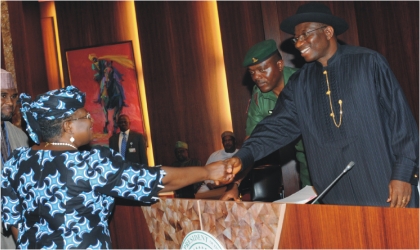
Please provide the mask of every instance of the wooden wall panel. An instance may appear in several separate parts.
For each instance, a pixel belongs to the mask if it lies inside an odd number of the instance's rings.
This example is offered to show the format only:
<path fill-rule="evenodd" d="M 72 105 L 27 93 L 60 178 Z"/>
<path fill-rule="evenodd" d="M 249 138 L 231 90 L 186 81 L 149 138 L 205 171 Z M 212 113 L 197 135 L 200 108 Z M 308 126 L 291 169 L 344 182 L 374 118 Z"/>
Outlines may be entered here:
<path fill-rule="evenodd" d="M 0 39 L 1 43 L 1 68 L 4 69 L 5 69 L 5 59 L 4 54 L 3 43 L 3 39 Z"/>
<path fill-rule="evenodd" d="M 29 94 L 34 97 L 39 94 L 47 91 L 48 87 L 43 49 L 41 26 L 40 21 L 39 6 L 38 2 L 34 2 L 8 1 L 9 15 L 15 65 L 16 79 L 19 92 L 24 92 Z"/>
<path fill-rule="evenodd" d="M 344 19 L 348 23 L 349 29 L 342 34 L 338 35 L 338 39 L 340 43 L 345 44 L 356 46 L 359 46 L 358 31 L 358 26 L 355 13 L 354 6 L 354 2 L 350 1 L 341 1 L 343 2 L 336 1 L 328 2 L 321 2 L 330 7 L 333 14 Z"/>
<path fill-rule="evenodd" d="M 46 65 L 46 71 L 48 82 L 49 89 L 56 89 L 61 87 L 60 72 L 57 54 L 56 37 L 54 26 L 54 21 L 53 17 L 45 17 L 41 19 L 41 24 L 43 32 L 42 31 L 44 46 L 44 51 L 45 51 L 44 55 L 46 59 L 45 61 Z"/>
<path fill-rule="evenodd" d="M 46 69 L 42 38 L 42 33 L 40 17 L 39 2 L 22 2 L 24 14 L 25 26 L 25 37 L 26 35 L 25 44 L 25 50 L 22 52 L 25 53 L 27 57 L 27 64 L 30 69 L 29 75 L 31 79 L 32 85 L 33 96 L 46 92 L 48 89 L 48 82 L 46 74 Z M 29 74 L 25 71 L 24 69 L 24 74 Z M 17 64 L 16 67 L 20 67 Z"/>
<path fill-rule="evenodd" d="M 190 157 L 199 159 L 204 165 L 211 153 L 222 147 L 220 136 L 221 132 L 230 128 L 223 127 L 219 118 L 226 108 L 219 104 L 219 76 L 218 67 L 222 66 L 223 62 L 216 58 L 216 47 L 212 32 L 211 23 L 215 17 L 210 15 L 211 2 L 139 2 L 135 1 L 136 8 L 145 83 L 154 152 L 156 164 L 168 165 L 175 161 L 174 148 L 175 142 L 179 140 L 188 142 Z"/>
<path fill-rule="evenodd" d="M 123 35 L 119 27 L 120 16 L 124 14 L 117 11 L 119 6 L 125 3 L 116 1 L 56 1 L 55 3 L 60 42 L 61 54 L 65 85 L 69 85 L 68 67 L 65 52 L 70 49 L 109 44 L 123 41 Z"/>
<path fill-rule="evenodd" d="M 287 204 L 285 217 L 282 227 L 280 242 L 277 249 L 419 249 L 419 209 L 413 208 L 398 208 L 363 206 L 353 206 L 333 205 Z"/>
<path fill-rule="evenodd" d="M 407 98 L 409 104 L 418 124 L 419 124 L 419 1 L 414 1 L 408 2 L 404 1 L 392 2 L 385 1 L 359 2 L 354 2 L 359 32 L 360 45 L 377 51 L 386 57 Z"/>
<path fill-rule="evenodd" d="M 110 234 L 111 232 L 112 249 L 155 249 L 155 244 L 154 240 L 152 236 L 148 230 L 148 225 L 140 205 L 137 203 L 130 200 L 127 204 L 123 203 L 116 205 L 109 226 Z"/>
<path fill-rule="evenodd" d="M 254 84 L 246 68 L 241 66 L 246 53 L 253 45 L 264 40 L 264 30 L 262 21 L 261 2 L 256 2 L 250 1 L 244 2 L 222 1 L 217 3 L 218 7 L 220 27 L 221 30 L 226 73 L 232 117 L 233 129 L 236 137 L 237 148 L 241 146 L 245 137 L 245 127 L 247 116 L 246 111 Z"/>

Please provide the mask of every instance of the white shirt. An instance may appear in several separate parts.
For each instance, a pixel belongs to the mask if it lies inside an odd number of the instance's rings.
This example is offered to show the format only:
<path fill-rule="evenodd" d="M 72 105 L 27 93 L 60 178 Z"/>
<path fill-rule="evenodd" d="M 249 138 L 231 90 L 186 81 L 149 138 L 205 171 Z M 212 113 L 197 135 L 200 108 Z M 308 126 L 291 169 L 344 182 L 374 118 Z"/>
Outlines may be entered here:
<path fill-rule="evenodd" d="M 121 147 L 123 136 L 122 132 L 120 132 L 119 137 L 118 143 L 119 147 L 119 151 L 121 154 Z M 130 129 L 129 129 L 125 131 L 126 137 L 127 143 L 128 141 L 128 137 Z"/>
<path fill-rule="evenodd" d="M 238 149 L 231 153 L 227 153 L 224 148 L 220 150 L 216 151 L 215 152 L 211 154 L 206 163 L 206 165 L 207 165 L 214 162 L 227 159 L 232 157 L 238 150 Z M 197 192 L 198 193 L 200 193 L 205 192 L 210 190 L 207 186 L 206 184 L 209 183 L 215 183 L 211 180 L 205 180 L 204 183 Z"/>

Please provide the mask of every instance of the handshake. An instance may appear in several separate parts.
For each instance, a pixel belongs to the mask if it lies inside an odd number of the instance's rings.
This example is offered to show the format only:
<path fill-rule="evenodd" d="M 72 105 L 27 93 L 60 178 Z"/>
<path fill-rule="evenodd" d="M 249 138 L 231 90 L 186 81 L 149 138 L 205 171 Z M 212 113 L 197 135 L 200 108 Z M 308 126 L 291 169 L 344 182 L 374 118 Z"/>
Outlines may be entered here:
<path fill-rule="evenodd" d="M 189 185 L 206 180 L 213 180 L 216 185 L 222 185 L 230 183 L 234 180 L 236 174 L 241 170 L 242 164 L 239 158 L 234 157 L 225 160 L 212 163 L 207 165 L 203 167 L 194 166 L 186 167 L 176 167 L 162 166 L 162 168 L 166 173 L 165 177 L 162 180 L 164 187 L 161 191 L 164 192 L 177 190 L 188 185 Z"/>
<path fill-rule="evenodd" d="M 241 160 L 237 157 L 233 157 L 225 160 L 224 161 L 220 161 L 214 162 L 205 166 L 203 166 L 207 169 L 208 175 L 207 180 L 213 180 L 215 183 L 215 185 L 222 185 L 227 184 L 233 181 L 236 174 L 241 170 L 242 166 Z"/>

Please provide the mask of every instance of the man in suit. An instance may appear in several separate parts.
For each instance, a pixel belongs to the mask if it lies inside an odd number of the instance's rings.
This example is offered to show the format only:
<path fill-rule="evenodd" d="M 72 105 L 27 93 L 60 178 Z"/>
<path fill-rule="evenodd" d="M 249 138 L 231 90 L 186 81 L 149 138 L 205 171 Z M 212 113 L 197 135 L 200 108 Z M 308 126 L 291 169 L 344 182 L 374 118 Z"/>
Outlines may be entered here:
<path fill-rule="evenodd" d="M 128 115 L 123 114 L 118 117 L 118 125 L 120 129 L 120 133 L 112 135 L 109 139 L 109 147 L 114 150 L 120 152 L 124 156 L 126 160 L 137 163 L 146 164 L 147 166 L 148 162 L 146 152 L 146 145 L 143 135 L 132 130 L 130 130 L 130 119 Z M 125 137 L 126 144 L 125 149 L 123 144 L 124 140 L 124 133 Z"/>
<path fill-rule="evenodd" d="M 1 69 L 1 135 L 1 168 L 3 168 L 3 164 L 5 163 L 12 152 L 16 148 L 24 146 L 28 146 L 28 137 L 22 130 L 11 123 L 12 118 L 14 113 L 18 96 L 17 89 L 13 82 L 11 73 L 5 70 Z M 16 245 L 10 232 L 3 231 L 3 226 L 1 226 L 1 249 L 15 249 Z"/>

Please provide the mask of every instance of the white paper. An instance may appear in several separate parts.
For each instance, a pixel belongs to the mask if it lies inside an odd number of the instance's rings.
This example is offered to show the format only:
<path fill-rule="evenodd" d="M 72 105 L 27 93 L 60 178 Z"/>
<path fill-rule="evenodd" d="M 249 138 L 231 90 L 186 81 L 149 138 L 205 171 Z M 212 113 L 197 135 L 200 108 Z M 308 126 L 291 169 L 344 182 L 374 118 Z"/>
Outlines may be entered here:
<path fill-rule="evenodd" d="M 312 200 L 317 197 L 317 194 L 313 187 L 314 186 L 305 186 L 304 188 L 293 194 L 283 199 L 277 200 L 273 202 L 276 203 L 287 203 L 300 204 L 304 204 Z"/>

